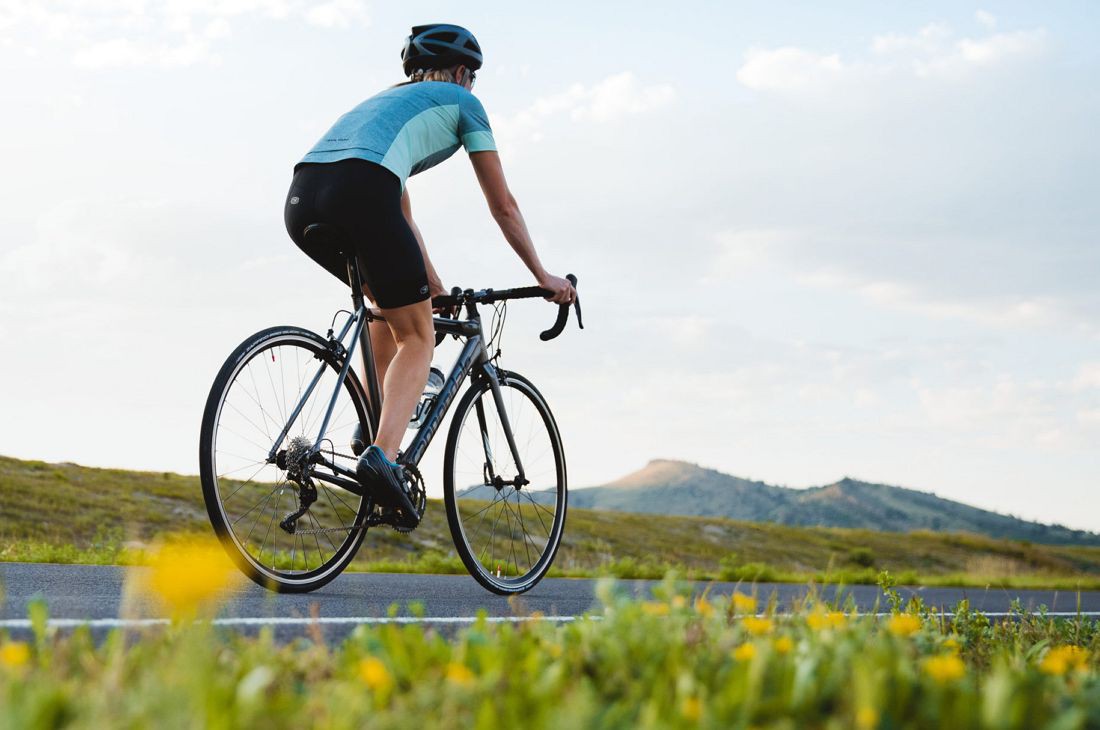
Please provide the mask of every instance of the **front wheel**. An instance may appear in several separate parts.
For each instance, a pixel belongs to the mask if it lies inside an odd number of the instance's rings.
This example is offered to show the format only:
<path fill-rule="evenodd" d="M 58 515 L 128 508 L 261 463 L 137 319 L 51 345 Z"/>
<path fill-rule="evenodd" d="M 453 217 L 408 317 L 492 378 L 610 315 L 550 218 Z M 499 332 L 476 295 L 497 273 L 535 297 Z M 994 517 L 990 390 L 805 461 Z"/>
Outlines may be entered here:
<path fill-rule="evenodd" d="M 543 397 L 527 379 L 515 373 L 498 371 L 500 382 L 499 406 L 489 382 L 482 378 L 469 389 L 457 407 L 449 433 L 444 461 L 444 481 L 447 515 L 456 550 L 471 575 L 486 589 L 501 595 L 521 593 L 531 589 L 548 572 L 561 541 L 567 508 L 567 483 L 564 453 L 556 423 Z M 509 425 L 523 471 L 521 480 L 504 425 Z"/>

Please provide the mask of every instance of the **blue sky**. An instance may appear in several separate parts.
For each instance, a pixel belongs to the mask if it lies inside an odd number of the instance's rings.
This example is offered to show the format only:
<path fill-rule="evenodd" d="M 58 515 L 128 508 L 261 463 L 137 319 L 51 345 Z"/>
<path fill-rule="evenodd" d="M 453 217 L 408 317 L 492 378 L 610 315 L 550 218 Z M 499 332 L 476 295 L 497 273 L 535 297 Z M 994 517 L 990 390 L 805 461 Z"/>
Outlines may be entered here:
<path fill-rule="evenodd" d="M 357 0 L 95 0 L 43 2 L 0 0 L 0 69 L 5 77 L 0 145 L 9 174 L 0 179 L 0 362 L 0 452 L 21 457 L 193 473 L 201 406 L 220 361 L 249 332 L 282 321 L 322 330 L 344 297 L 336 284 L 295 249 L 282 228 L 281 209 L 292 166 L 339 114 L 400 77 L 398 51 L 410 25 L 445 19 L 475 30 L 488 59 L 475 90 L 488 108 L 512 186 L 548 267 L 579 274 L 588 328 L 543 345 L 535 334 L 554 314 L 541 303 L 512 307 L 504 361 L 538 382 L 554 406 L 566 440 L 573 486 L 600 484 L 640 467 L 650 458 L 681 458 L 742 476 L 795 486 L 827 483 L 844 475 L 917 488 L 1003 512 L 1100 530 L 1096 496 L 1100 471 L 1100 269 L 1097 8 L 1091 3 L 801 3 L 553 4 L 420 4 L 414 9 Z M 463 153 L 409 183 L 415 214 L 446 285 L 502 287 L 527 283 L 527 274 L 494 228 Z M 437 453 L 425 472 L 438 491 Z"/>

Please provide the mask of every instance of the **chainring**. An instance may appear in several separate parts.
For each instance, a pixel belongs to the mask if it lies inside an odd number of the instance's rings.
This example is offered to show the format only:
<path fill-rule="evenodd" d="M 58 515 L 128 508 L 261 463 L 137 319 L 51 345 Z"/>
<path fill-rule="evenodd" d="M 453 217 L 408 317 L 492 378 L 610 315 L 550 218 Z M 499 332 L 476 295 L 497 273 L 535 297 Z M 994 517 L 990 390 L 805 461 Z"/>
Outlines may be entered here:
<path fill-rule="evenodd" d="M 417 511 L 417 527 L 425 512 L 426 508 L 426 493 L 422 476 L 417 467 L 413 465 L 404 464 L 410 499 Z M 409 533 L 416 527 L 405 527 L 387 523 L 394 530 L 401 533 Z"/>

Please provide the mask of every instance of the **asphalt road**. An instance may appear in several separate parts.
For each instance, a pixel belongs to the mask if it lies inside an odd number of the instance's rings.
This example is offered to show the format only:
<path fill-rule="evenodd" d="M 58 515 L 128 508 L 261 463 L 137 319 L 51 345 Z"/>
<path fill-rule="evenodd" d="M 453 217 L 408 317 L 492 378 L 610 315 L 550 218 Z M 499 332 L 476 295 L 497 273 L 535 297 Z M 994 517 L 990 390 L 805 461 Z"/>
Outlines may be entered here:
<path fill-rule="evenodd" d="M 536 610 L 552 620 L 567 621 L 598 607 L 595 580 L 545 579 L 531 591 L 514 601 L 488 593 L 469 576 L 347 573 L 315 593 L 300 595 L 275 595 L 247 581 L 229 595 L 218 620 L 223 627 L 250 632 L 265 624 L 274 624 L 280 639 L 304 634 L 316 620 L 329 640 L 341 638 L 360 624 L 396 622 L 452 627 L 471 623 L 481 609 L 496 621 L 518 620 Z M 27 604 L 38 596 L 46 600 L 53 625 L 63 630 L 89 621 L 97 634 L 136 621 L 162 621 L 155 605 L 126 590 L 127 576 L 144 570 L 140 568 L 9 563 L 0 565 L 0 580 L 5 598 L 0 614 L 0 629 L 19 633 L 27 630 Z M 929 604 L 949 610 L 962 599 L 969 599 L 972 608 L 991 613 L 1007 612 L 1013 599 L 1019 599 L 1025 609 L 1036 610 L 1042 605 L 1052 612 L 1100 614 L 1100 592 L 1079 593 L 1068 592 L 965 588 L 909 588 L 898 589 L 904 595 L 918 594 Z M 763 599 L 775 594 L 781 610 L 807 594 L 807 585 L 757 584 L 754 591 Z M 876 586 L 854 586 L 843 589 L 863 612 L 873 610 L 882 595 Z M 638 596 L 648 596 L 656 581 L 620 581 L 617 589 Z M 696 584 L 695 589 L 728 594 L 737 586 L 730 583 Z M 407 605 L 416 601 L 424 608 L 418 617 L 410 613 Z M 821 592 L 830 600 L 837 598 L 836 587 L 824 587 Z M 388 616 L 391 605 L 398 607 L 395 617 Z M 753 587 L 742 585 L 739 589 L 748 593 Z"/>

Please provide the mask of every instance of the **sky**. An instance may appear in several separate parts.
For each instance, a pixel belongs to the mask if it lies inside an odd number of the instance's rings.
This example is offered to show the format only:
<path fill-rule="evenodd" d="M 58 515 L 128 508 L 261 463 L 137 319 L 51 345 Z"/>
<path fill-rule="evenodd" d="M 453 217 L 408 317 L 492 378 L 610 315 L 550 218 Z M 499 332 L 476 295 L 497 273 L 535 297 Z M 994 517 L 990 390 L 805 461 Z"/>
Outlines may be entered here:
<path fill-rule="evenodd" d="M 339 284 L 299 252 L 286 235 L 281 216 L 292 167 L 341 113 L 401 78 L 399 51 L 412 24 L 454 22 L 474 30 L 486 54 L 474 91 L 487 107 L 509 181 L 547 269 L 577 274 L 586 327 L 546 344 L 537 338 L 555 311 L 538 300 L 511 306 L 501 363 L 530 377 L 551 402 L 565 441 L 572 488 L 607 483 L 659 458 L 678 459 L 792 488 L 826 484 L 845 476 L 908 487 L 1026 518 L 1100 531 L 1100 142 L 1100 7 L 1093 3 L 726 2 L 630 3 L 381 3 L 362 0 L 0 0 L 0 313 L 0 454 L 90 465 L 196 473 L 199 423 L 209 386 L 226 355 L 249 333 L 277 323 L 322 330 L 347 299 Z M 534 283 L 490 218 L 464 152 L 408 182 L 415 217 L 446 286 L 502 288 Z M 439 438 L 424 465 L 431 495 L 441 490 Z M 455 352 L 442 347 L 436 364 L 448 368 Z"/>

